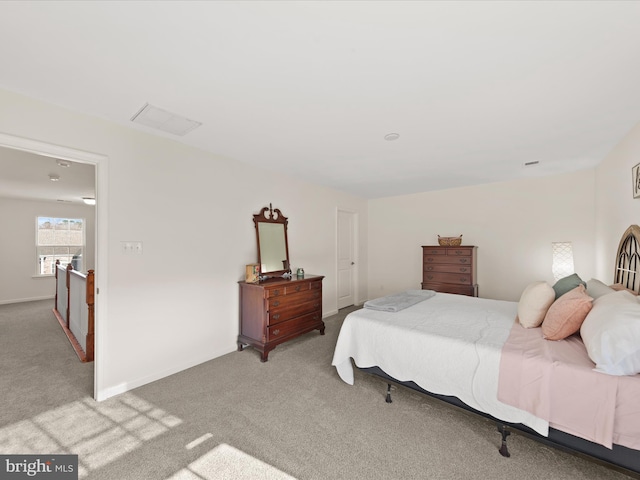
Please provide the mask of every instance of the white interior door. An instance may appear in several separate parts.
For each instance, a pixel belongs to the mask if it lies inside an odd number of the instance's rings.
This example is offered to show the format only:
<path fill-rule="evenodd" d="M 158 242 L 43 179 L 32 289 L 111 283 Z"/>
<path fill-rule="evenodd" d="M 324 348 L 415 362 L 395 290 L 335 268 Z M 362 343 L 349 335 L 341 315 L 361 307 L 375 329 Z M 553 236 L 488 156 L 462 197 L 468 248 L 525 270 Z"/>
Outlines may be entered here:
<path fill-rule="evenodd" d="M 337 249 L 338 255 L 337 275 L 338 297 L 338 309 L 354 305 L 355 275 L 354 242 L 355 244 L 355 213 L 338 210 L 337 229 Z"/>

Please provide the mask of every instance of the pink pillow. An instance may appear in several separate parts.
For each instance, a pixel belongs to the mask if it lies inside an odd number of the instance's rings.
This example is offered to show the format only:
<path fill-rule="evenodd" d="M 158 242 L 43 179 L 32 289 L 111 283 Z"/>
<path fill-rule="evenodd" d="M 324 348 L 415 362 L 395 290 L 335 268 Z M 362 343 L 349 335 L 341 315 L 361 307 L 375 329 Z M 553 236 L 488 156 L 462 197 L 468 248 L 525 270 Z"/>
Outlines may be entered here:
<path fill-rule="evenodd" d="M 591 309 L 593 304 L 593 298 L 587 295 L 584 285 L 579 286 L 559 297 L 550 307 L 546 314 L 542 324 L 542 328 L 543 338 L 550 340 L 561 340 L 577 332 Z"/>

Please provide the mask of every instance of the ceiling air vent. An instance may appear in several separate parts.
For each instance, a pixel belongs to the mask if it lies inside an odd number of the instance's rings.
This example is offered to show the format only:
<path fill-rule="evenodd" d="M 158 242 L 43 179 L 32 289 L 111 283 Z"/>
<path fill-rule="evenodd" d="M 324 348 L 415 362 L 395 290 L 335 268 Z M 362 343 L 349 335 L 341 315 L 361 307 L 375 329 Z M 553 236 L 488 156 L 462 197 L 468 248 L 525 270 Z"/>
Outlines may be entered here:
<path fill-rule="evenodd" d="M 202 124 L 202 123 L 188 119 L 151 105 L 147 103 L 131 118 L 131 121 L 169 133 L 180 136 L 184 135 Z"/>

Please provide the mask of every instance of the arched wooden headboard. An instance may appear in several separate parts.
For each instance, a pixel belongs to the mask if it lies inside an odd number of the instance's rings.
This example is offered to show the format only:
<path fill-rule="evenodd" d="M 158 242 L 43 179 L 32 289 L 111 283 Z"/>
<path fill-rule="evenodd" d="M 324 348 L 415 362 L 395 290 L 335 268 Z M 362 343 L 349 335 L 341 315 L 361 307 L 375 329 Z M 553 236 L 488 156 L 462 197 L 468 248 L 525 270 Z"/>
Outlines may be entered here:
<path fill-rule="evenodd" d="M 620 241 L 617 252 L 614 276 L 614 283 L 623 285 L 624 287 L 636 292 L 640 292 L 640 227 L 637 225 L 631 225 L 624 233 Z"/>

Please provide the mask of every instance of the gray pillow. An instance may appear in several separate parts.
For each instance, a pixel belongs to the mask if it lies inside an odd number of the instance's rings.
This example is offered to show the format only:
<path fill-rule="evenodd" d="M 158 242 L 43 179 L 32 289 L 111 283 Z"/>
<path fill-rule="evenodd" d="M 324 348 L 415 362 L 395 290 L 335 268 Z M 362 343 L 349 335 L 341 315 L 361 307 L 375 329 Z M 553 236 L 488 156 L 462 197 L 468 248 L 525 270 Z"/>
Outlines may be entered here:
<path fill-rule="evenodd" d="M 575 273 L 557 281 L 553 286 L 555 293 L 555 298 L 557 299 L 564 294 L 576 288 L 580 285 L 584 285 L 586 289 L 587 284 Z"/>
<path fill-rule="evenodd" d="M 599 280 L 592 278 L 587 283 L 587 294 L 593 298 L 594 300 L 602 296 L 610 293 L 614 293 L 616 290 L 608 286 Z"/>

